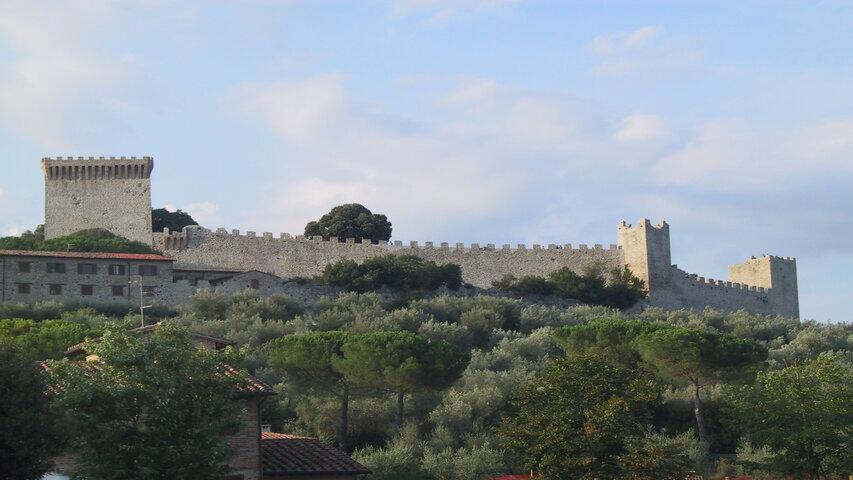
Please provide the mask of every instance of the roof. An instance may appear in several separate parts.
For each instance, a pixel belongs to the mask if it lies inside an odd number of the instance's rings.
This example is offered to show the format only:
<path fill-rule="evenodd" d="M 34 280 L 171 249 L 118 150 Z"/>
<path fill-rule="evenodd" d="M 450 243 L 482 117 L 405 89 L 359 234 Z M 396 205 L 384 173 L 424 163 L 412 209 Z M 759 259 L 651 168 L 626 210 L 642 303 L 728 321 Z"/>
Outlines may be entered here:
<path fill-rule="evenodd" d="M 246 271 L 245 269 L 220 268 L 216 267 L 190 265 L 183 263 L 176 263 L 173 269 L 176 272 L 182 272 L 186 271 L 197 272 L 229 273 L 240 273 Z"/>
<path fill-rule="evenodd" d="M 0 256 L 21 256 L 44 257 L 69 258 L 104 259 L 138 260 L 143 261 L 176 261 L 172 258 L 157 254 L 114 253 L 110 252 L 66 252 L 23 250 L 0 250 Z"/>
<path fill-rule="evenodd" d="M 318 474 L 366 474 L 372 472 L 345 454 L 316 438 L 297 436 L 278 433 L 262 432 L 261 436 L 262 462 L 264 476 L 273 475 L 301 474 L 305 475 Z"/>
<path fill-rule="evenodd" d="M 190 335 L 195 338 L 208 341 L 214 344 L 216 350 L 232 345 L 236 345 L 235 341 L 229 340 L 218 336 L 193 332 L 189 332 Z M 101 338 L 94 338 L 77 344 L 66 349 L 65 354 L 68 355 L 84 352 L 85 350 L 84 345 L 90 342 L 99 342 Z M 156 323 L 147 326 L 131 329 L 130 332 L 141 333 L 149 333 L 155 328 L 160 325 L 160 323 Z"/>
<path fill-rule="evenodd" d="M 246 397 L 267 396 L 276 395 L 276 392 L 266 383 L 229 365 L 224 364 L 220 364 L 219 369 L 219 374 L 228 377 L 240 377 L 246 381 L 235 391 L 238 397 Z M 64 393 L 64 389 L 59 385 L 53 384 L 46 387 L 48 393 L 55 395 L 60 395 Z M 46 362 L 40 361 L 35 363 L 45 371 L 49 371 L 50 367 Z M 90 362 L 86 365 L 93 371 L 99 371 L 100 367 L 98 364 Z"/>
<path fill-rule="evenodd" d="M 277 395 L 273 388 L 264 382 L 229 365 L 220 364 L 220 373 L 228 377 L 242 377 L 246 382 L 237 390 L 237 394 L 242 397 L 255 396 L 266 396 Z"/>

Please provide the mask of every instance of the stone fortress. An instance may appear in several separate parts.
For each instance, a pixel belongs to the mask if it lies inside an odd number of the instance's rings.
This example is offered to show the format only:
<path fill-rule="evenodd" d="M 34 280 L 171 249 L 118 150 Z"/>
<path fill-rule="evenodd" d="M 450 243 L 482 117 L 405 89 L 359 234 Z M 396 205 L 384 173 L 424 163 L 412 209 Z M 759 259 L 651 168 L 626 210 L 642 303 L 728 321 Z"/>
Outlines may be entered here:
<path fill-rule="evenodd" d="M 742 309 L 752 313 L 799 317 L 796 263 L 795 258 L 766 255 L 729 266 L 729 281 L 710 279 L 686 272 L 671 263 L 669 226 L 665 221 L 655 225 L 643 218 L 635 227 L 622 221 L 617 227 L 617 243 L 606 248 L 601 245 L 510 245 L 412 242 L 405 245 L 398 241 L 387 244 L 357 243 L 356 239 L 326 240 L 299 235 L 245 232 L 188 227 L 179 232 L 151 232 L 151 176 L 153 161 L 151 157 L 68 158 L 42 159 L 42 168 L 45 178 L 45 238 L 66 235 L 85 228 L 104 228 L 118 235 L 149 244 L 175 260 L 175 270 L 255 272 L 266 278 L 318 275 L 327 264 L 343 259 L 351 259 L 360 262 L 371 257 L 390 254 L 411 254 L 438 263 L 455 263 L 461 266 L 464 281 L 484 289 L 507 274 L 544 276 L 564 266 L 580 272 L 586 266 L 599 265 L 608 269 L 626 266 L 647 285 L 648 297 L 642 304 L 670 309 L 711 307 L 729 311 Z M 175 290 L 185 292 L 187 281 L 176 275 Z M 272 293 L 277 289 L 272 285 L 264 293 Z"/>

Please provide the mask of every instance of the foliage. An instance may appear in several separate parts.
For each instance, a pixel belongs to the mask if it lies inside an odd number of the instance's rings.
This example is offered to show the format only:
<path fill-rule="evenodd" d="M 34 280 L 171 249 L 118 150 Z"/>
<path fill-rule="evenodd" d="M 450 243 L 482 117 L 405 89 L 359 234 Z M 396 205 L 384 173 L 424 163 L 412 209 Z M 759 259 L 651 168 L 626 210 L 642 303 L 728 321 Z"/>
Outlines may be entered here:
<path fill-rule="evenodd" d="M 62 320 L 49 320 L 38 322 L 27 319 L 2 319 L 0 323 L 0 339 L 9 339 L 14 342 L 24 355 L 33 360 L 57 359 L 61 358 L 67 348 L 89 338 L 98 336 L 101 332 L 80 323 Z"/>
<path fill-rule="evenodd" d="M 645 286 L 643 281 L 633 275 L 627 268 L 621 269 L 615 269 L 610 272 L 610 279 L 608 283 L 599 268 L 589 269 L 582 274 L 577 274 L 566 266 L 549 274 L 547 279 L 536 276 L 525 276 L 518 278 L 508 275 L 492 283 L 495 288 L 515 293 L 518 297 L 527 297 L 533 295 L 557 295 L 564 298 L 576 299 L 584 303 L 608 306 L 621 309 L 625 309 L 634 305 L 637 301 L 645 296 Z"/>
<path fill-rule="evenodd" d="M 781 475 L 789 475 L 799 478 L 818 478 L 845 477 L 853 468 L 853 367 L 834 356 L 824 356 L 800 365 L 793 365 L 779 371 L 771 371 L 759 374 L 755 386 L 743 387 L 737 394 L 738 420 L 742 425 L 744 434 L 754 447 L 769 449 L 762 458 L 752 461 L 742 458 L 740 462 L 748 469 L 764 470 Z"/>
<path fill-rule="evenodd" d="M 193 345 L 187 332 L 177 327 L 161 326 L 143 338 L 114 326 L 108 327 L 100 342 L 87 343 L 86 351 L 97 359 L 81 362 L 62 361 L 50 363 L 51 380 L 64 390 L 55 400 L 57 407 L 76 423 L 69 445 L 76 456 L 81 476 L 99 479 L 221 479 L 227 468 L 225 464 L 232 453 L 226 433 L 238 429 L 242 404 L 234 400 L 235 389 L 240 386 L 240 378 L 219 374 L 222 362 L 231 363 L 238 360 L 234 355 L 207 350 Z"/>
<path fill-rule="evenodd" d="M 641 320 L 626 321 L 619 319 L 603 319 L 590 322 L 586 324 L 560 327 L 555 331 L 554 336 L 557 343 L 566 353 L 568 357 L 573 358 L 586 355 L 601 355 L 613 364 L 625 368 L 637 368 L 641 362 L 641 356 L 635 345 L 635 340 L 646 334 L 665 328 L 673 328 L 663 324 L 646 322 Z"/>
<path fill-rule="evenodd" d="M 190 216 L 190 214 L 179 209 L 173 212 L 168 211 L 163 207 L 158 209 L 152 209 L 152 232 L 163 232 L 164 228 L 168 228 L 171 232 L 181 231 L 186 226 L 199 224 Z"/>
<path fill-rule="evenodd" d="M 454 290 L 461 286 L 461 268 L 455 264 L 436 265 L 435 263 L 413 255 L 387 255 L 368 259 L 359 264 L 352 260 L 343 260 L 327 265 L 321 275 L 316 279 L 318 283 L 343 287 L 350 291 L 361 292 L 376 290 L 383 286 L 404 291 L 425 289 L 429 290 L 444 286 Z"/>
<path fill-rule="evenodd" d="M 54 428 L 53 418 L 48 412 L 48 399 L 42 373 L 22 351 L 8 339 L 0 337 L 0 413 L 0 478 L 11 480 L 31 480 L 39 478 L 49 469 L 51 456 L 57 453 L 58 440 Z"/>
<path fill-rule="evenodd" d="M 347 451 L 348 413 L 350 394 L 350 383 L 339 368 L 343 360 L 343 346 L 351 339 L 351 334 L 337 331 L 329 331 L 282 337 L 269 343 L 270 366 L 283 372 L 288 380 L 327 395 L 333 395 L 340 400 L 338 446 L 343 451 Z"/>
<path fill-rule="evenodd" d="M 320 236 L 324 238 L 335 237 L 342 241 L 349 237 L 357 240 L 368 239 L 373 243 L 384 242 L 391 238 L 392 226 L 385 215 L 372 213 L 368 208 L 356 203 L 336 206 L 318 220 L 309 222 L 305 228 L 304 234 L 308 236 Z"/>
<path fill-rule="evenodd" d="M 48 240 L 39 239 L 33 235 L 23 235 L 19 237 L 0 237 L 0 249 L 13 250 L 46 251 L 133 253 L 156 253 L 150 246 L 138 241 L 132 241 L 125 238 L 116 236 L 109 237 L 92 231 L 97 229 L 90 229 L 67 236 L 56 237 Z"/>
<path fill-rule="evenodd" d="M 634 371 L 616 367 L 596 357 L 582 357 L 574 360 L 556 359 L 541 378 L 515 391 L 512 396 L 513 413 L 504 420 L 498 430 L 506 445 L 524 456 L 526 466 L 540 473 L 547 479 L 640 478 L 673 478 L 681 473 L 683 465 L 675 459 L 672 449 L 658 448 L 643 439 L 653 408 L 659 401 L 660 387 Z M 640 462 L 654 460 L 653 465 Z"/>
<path fill-rule="evenodd" d="M 729 335 L 697 329 L 665 328 L 648 333 L 637 340 L 637 348 L 645 364 L 652 368 L 658 375 L 667 380 L 679 384 L 689 384 L 693 389 L 693 398 L 700 442 L 708 439 L 700 393 L 703 386 L 719 382 L 749 379 L 762 367 L 767 356 L 767 349 L 756 342 Z"/>
<path fill-rule="evenodd" d="M 351 383 L 366 387 L 384 389 L 397 394 L 397 405 L 395 427 L 401 428 L 403 421 L 404 395 L 413 391 L 445 388 L 458 378 L 470 360 L 470 353 L 441 340 L 431 341 L 426 337 L 405 331 L 396 332 L 379 332 L 351 337 L 349 341 L 342 347 L 343 361 L 339 362 L 338 368 Z"/>

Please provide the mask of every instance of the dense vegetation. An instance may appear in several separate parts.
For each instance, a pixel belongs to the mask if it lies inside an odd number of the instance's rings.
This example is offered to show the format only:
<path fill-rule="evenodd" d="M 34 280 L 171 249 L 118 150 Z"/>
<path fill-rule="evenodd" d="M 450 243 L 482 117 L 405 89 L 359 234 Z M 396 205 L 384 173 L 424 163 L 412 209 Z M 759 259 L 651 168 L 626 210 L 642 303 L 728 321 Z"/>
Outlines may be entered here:
<path fill-rule="evenodd" d="M 368 209 L 360 204 L 355 203 L 336 206 L 318 220 L 309 222 L 305 227 L 304 234 L 308 236 L 319 236 L 325 238 L 336 238 L 343 242 L 348 238 L 352 238 L 359 242 L 369 239 L 371 243 L 385 242 L 391 238 L 392 225 L 384 214 L 374 214 Z"/>
<path fill-rule="evenodd" d="M 627 268 L 611 270 L 609 282 L 601 268 L 595 266 L 586 270 L 580 275 L 566 267 L 557 270 L 549 274 L 547 278 L 529 275 L 518 278 L 508 275 L 497 281 L 493 282 L 493 286 L 498 289 L 512 292 L 521 297 L 557 295 L 564 298 L 577 299 L 583 303 L 607 306 L 622 309 L 629 308 L 646 295 L 644 281 L 634 276 Z"/>
<path fill-rule="evenodd" d="M 162 207 L 157 209 L 152 209 L 152 232 L 162 232 L 166 227 L 171 231 L 181 231 L 184 227 L 192 225 L 198 225 L 198 223 L 192 218 L 190 214 L 179 209 L 173 212 Z"/>
<path fill-rule="evenodd" d="M 444 296 L 386 305 L 377 294 L 352 292 L 306 305 L 287 296 L 261 297 L 251 290 L 228 298 L 203 290 L 170 323 L 235 340 L 248 349 L 242 366 L 274 386 L 280 395 L 264 403 L 264 419 L 277 431 L 316 436 L 345 444 L 355 458 L 375 471 L 374 479 L 475 479 L 491 473 L 535 471 L 556 479 L 550 458 L 572 466 L 590 453 L 578 451 L 578 420 L 600 417 L 601 408 L 608 408 L 617 424 L 600 424 L 596 456 L 616 479 L 626 468 L 642 479 L 641 471 L 694 468 L 708 475 L 807 473 L 837 478 L 853 469 L 852 403 L 842 400 L 853 395 L 853 326 L 738 313 L 647 310 L 634 316 L 601 306 L 551 307 L 511 298 Z M 0 336 L 10 338 L 33 356 L 56 359 L 67 346 L 86 336 L 98 336 L 107 318 L 93 311 L 72 311 L 36 304 L 28 321 L 6 319 L 0 326 Z M 605 404 L 568 401 L 591 393 L 590 384 L 606 388 L 598 379 L 605 371 L 615 382 L 599 393 L 610 399 Z M 464 355 L 443 367 L 430 360 L 429 344 Z M 547 430 L 565 441 L 546 444 L 521 434 Z M 406 383 L 423 377 L 423 367 L 448 373 L 431 383 Z M 695 414 L 697 384 L 707 442 L 699 442 L 700 424 Z M 25 314 L 20 306 L 0 308 L 0 314 Z M 537 399 L 534 393 L 553 387 L 558 394 Z M 309 375 L 293 366 L 301 363 L 318 369 Z M 550 407 L 566 415 L 540 415 Z M 629 385 L 638 380 L 648 383 L 639 390 Z M 737 461 L 714 455 L 738 453 Z M 548 406 L 560 398 L 570 403 Z M 341 415 L 346 398 L 346 422 Z"/>
<path fill-rule="evenodd" d="M 58 237 L 46 240 L 40 234 L 27 232 L 17 237 L 0 237 L 0 250 L 60 251 L 65 252 L 100 252 L 123 253 L 156 253 L 149 245 L 117 236 L 104 229 L 87 229 L 76 232 L 71 235 Z"/>
<path fill-rule="evenodd" d="M 384 286 L 399 291 L 431 290 L 444 286 L 456 291 L 462 284 L 462 277 L 459 265 L 453 264 L 440 265 L 413 255 L 386 255 L 368 259 L 359 264 L 352 260 L 342 260 L 327 265 L 321 275 L 314 279 L 320 284 L 344 287 L 348 290 L 362 293 L 379 289 Z"/>

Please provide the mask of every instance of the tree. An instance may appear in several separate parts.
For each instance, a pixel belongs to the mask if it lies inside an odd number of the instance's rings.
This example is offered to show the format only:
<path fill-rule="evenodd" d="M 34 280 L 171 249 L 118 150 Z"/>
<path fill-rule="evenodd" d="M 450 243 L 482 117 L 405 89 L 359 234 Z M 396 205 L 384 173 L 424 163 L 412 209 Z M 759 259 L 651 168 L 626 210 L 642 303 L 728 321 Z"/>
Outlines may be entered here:
<path fill-rule="evenodd" d="M 234 354 L 211 351 L 193 345 L 187 332 L 177 327 L 161 326 L 143 338 L 111 324 L 99 342 L 89 342 L 85 348 L 90 360 L 73 362 L 67 359 L 50 363 L 51 379 L 63 392 L 55 398 L 56 405 L 75 425 L 69 443 L 83 477 L 102 480 L 123 479 L 221 479 L 227 470 L 226 462 L 233 453 L 226 433 L 238 429 L 241 417 L 241 404 L 233 398 L 241 383 L 238 377 L 221 373 L 223 362 L 238 361 Z"/>
<path fill-rule="evenodd" d="M 293 335 L 280 338 L 269 343 L 269 365 L 283 372 L 287 380 L 309 389 L 337 397 L 340 401 L 338 433 L 338 446 L 340 450 L 346 452 L 348 448 L 347 438 L 349 419 L 350 382 L 339 369 L 342 356 L 342 347 L 353 337 L 349 333 L 337 331 L 314 332 L 303 335 Z"/>
<path fill-rule="evenodd" d="M 756 342 L 721 333 L 703 330 L 682 328 L 664 328 L 648 333 L 637 340 L 637 348 L 644 363 L 664 379 L 677 384 L 687 384 L 693 387 L 694 414 L 696 418 L 700 442 L 707 442 L 708 438 L 701 396 L 701 390 L 704 386 L 725 381 L 734 381 L 751 379 L 764 364 L 767 354 L 766 348 Z"/>
<path fill-rule="evenodd" d="M 853 366 L 842 362 L 838 357 L 824 356 L 800 365 L 789 366 L 782 370 L 759 373 L 755 385 L 741 388 L 735 396 L 737 419 L 745 436 L 753 446 L 769 448 L 770 454 L 760 463 L 747 466 L 794 478 L 843 478 L 853 470 L 853 370 Z"/>
<path fill-rule="evenodd" d="M 368 239 L 373 243 L 377 243 L 381 241 L 386 241 L 391 238 L 392 225 L 383 214 L 374 214 L 368 209 L 360 204 L 354 203 L 336 206 L 318 220 L 309 222 L 305 228 L 305 235 L 312 236 L 320 236 L 324 238 L 336 237 L 342 241 L 347 238 Z"/>
<path fill-rule="evenodd" d="M 50 459 L 56 453 L 57 439 L 54 431 L 52 418 L 48 413 L 49 399 L 47 395 L 42 373 L 30 359 L 9 339 L 0 339 L 0 471 L 0 478 L 11 480 L 31 480 L 40 478 L 51 466 Z"/>
<path fill-rule="evenodd" d="M 180 231 L 186 226 L 199 224 L 190 216 L 190 214 L 179 209 L 173 212 L 168 211 L 163 207 L 158 209 L 152 209 L 152 231 L 157 232 L 162 232 L 164 228 L 169 228 L 170 231 Z"/>
<path fill-rule="evenodd" d="M 660 386 L 633 370 L 618 368 L 597 357 L 583 357 L 573 360 L 558 357 L 541 378 L 513 392 L 511 399 L 512 412 L 498 428 L 498 435 L 504 438 L 506 445 L 523 456 L 525 464 L 548 479 L 574 479 L 591 480 L 595 478 L 625 479 L 632 478 L 676 478 L 682 474 L 685 461 L 672 461 L 676 454 L 644 440 L 654 407 L 659 403 Z M 638 464 L 639 459 L 645 459 L 645 464 Z"/>
<path fill-rule="evenodd" d="M 352 260 L 342 260 L 327 265 L 320 276 L 315 279 L 318 283 L 343 287 L 349 290 L 362 293 L 386 286 L 393 289 L 405 291 L 425 289 L 431 290 L 444 286 L 456 291 L 462 284 L 461 268 L 456 264 L 437 265 L 414 255 L 388 255 L 368 258 L 361 265 Z"/>
<path fill-rule="evenodd" d="M 614 318 L 597 320 L 585 324 L 560 327 L 554 333 L 555 341 L 566 353 L 569 358 L 575 358 L 587 355 L 594 355 L 601 356 L 617 367 L 637 369 L 640 365 L 641 358 L 634 341 L 642 336 L 660 329 L 669 328 L 675 328 L 668 325 L 637 320 L 627 321 Z"/>
<path fill-rule="evenodd" d="M 470 353 L 442 340 L 432 341 L 421 335 L 406 331 L 371 333 L 352 337 L 343 347 L 343 361 L 339 361 L 338 368 L 352 383 L 367 387 L 386 389 L 396 394 L 397 400 L 395 426 L 398 430 L 403 424 L 405 394 L 420 390 L 437 389 L 446 388 L 461 375 L 470 360 Z"/>

